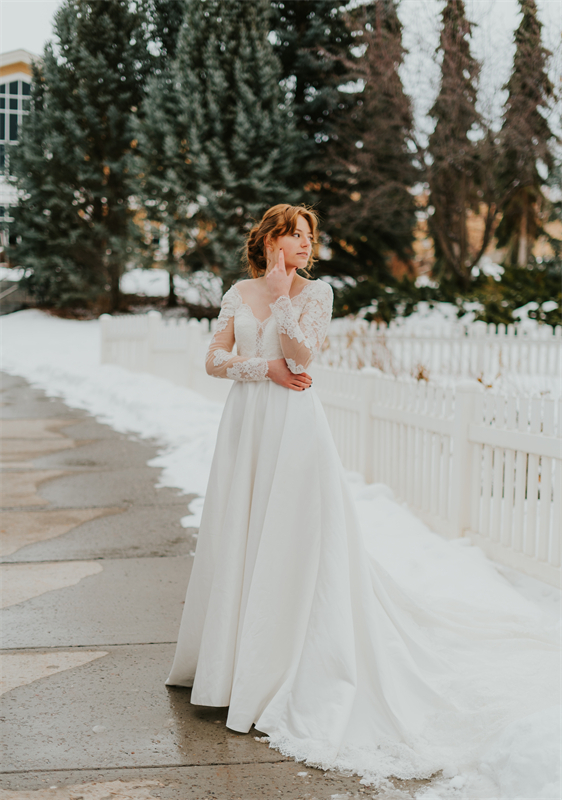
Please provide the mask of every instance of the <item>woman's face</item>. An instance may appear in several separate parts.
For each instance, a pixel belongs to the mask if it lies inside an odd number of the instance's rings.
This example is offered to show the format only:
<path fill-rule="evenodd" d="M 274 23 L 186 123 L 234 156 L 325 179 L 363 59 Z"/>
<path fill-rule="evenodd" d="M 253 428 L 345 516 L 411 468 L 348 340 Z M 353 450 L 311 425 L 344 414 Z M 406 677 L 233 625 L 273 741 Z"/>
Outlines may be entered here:
<path fill-rule="evenodd" d="M 280 248 L 282 249 L 285 259 L 285 264 L 288 271 L 291 268 L 305 268 L 309 259 L 311 254 L 313 237 L 308 221 L 300 215 L 297 219 L 297 224 L 294 232 L 279 237 L 272 242 L 272 251 L 273 263 L 277 262 Z"/>

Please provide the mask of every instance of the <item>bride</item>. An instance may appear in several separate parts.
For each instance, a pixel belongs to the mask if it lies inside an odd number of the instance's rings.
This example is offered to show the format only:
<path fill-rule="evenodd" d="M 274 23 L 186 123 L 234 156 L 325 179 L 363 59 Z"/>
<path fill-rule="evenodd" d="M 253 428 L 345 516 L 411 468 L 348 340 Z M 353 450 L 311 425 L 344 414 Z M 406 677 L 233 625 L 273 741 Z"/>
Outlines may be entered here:
<path fill-rule="evenodd" d="M 253 727 L 266 734 L 269 745 L 310 765 L 353 771 L 376 783 L 387 777 L 428 777 L 444 767 L 455 770 L 474 759 L 483 741 L 511 721 L 535 710 L 542 696 L 536 683 L 550 682 L 554 644 L 513 615 L 498 616 L 467 606 L 436 607 L 413 600 L 373 556 L 373 535 L 362 529 L 324 412 L 307 369 L 324 342 L 331 318 L 332 290 L 328 283 L 303 277 L 312 261 L 318 221 L 310 209 L 282 204 L 269 209 L 247 238 L 247 259 L 251 276 L 226 291 L 206 362 L 208 374 L 234 380 L 222 415 L 175 657 L 167 685 L 192 687 L 191 702 L 207 706 L 228 706 L 227 727 L 245 733 Z M 528 652 L 539 650 L 546 673 L 540 677 Z"/>

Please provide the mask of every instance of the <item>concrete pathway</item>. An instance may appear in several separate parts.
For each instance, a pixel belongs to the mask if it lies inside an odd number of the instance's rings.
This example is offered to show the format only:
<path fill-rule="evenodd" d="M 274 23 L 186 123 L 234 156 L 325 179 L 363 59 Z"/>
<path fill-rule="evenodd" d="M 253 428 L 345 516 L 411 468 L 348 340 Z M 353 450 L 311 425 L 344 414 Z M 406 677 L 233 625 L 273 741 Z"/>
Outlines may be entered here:
<path fill-rule="evenodd" d="M 320 800 L 368 797 L 405 798 L 427 782 L 396 782 L 398 791 L 377 794 L 354 779 L 296 765 L 255 739 L 256 733 L 239 735 L 225 728 L 226 710 L 190 705 L 190 690 L 164 687 L 171 661 L 195 544 L 194 530 L 180 526 L 190 498 L 174 490 L 156 487 L 159 471 L 146 465 L 157 452 L 153 445 L 124 436 L 30 387 L 24 380 L 4 375 L 0 427 L 2 442 L 2 645 L 3 743 L 0 780 L 1 800 L 142 800 L 159 797 L 174 800 L 273 800 Z"/>

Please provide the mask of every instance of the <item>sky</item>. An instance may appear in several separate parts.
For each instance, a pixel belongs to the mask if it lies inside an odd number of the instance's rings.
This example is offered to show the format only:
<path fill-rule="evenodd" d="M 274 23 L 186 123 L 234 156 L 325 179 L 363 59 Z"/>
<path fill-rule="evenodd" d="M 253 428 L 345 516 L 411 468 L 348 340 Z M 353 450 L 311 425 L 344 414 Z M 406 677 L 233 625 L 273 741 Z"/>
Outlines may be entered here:
<path fill-rule="evenodd" d="M 513 51 L 512 37 L 520 18 L 517 0 L 465 0 L 467 15 L 476 24 L 473 33 L 473 54 L 483 62 L 479 93 L 481 110 L 492 119 L 498 119 L 504 97 L 501 88 L 509 76 Z M 438 42 L 438 18 L 444 0 L 401 0 L 399 14 L 404 26 L 404 45 L 409 52 L 401 75 L 407 92 L 413 97 L 418 126 L 421 131 L 427 130 L 426 112 L 431 106 L 438 86 L 439 72 L 431 57 Z M 23 48 L 40 55 L 47 40 L 52 37 L 52 18 L 63 0 L 0 0 L 0 52 Z M 558 0 L 536 0 L 540 18 L 544 25 L 543 32 L 544 43 L 554 54 L 551 65 L 551 78 L 559 84 L 562 71 L 562 2 Z M 558 128 L 557 120 L 553 119 L 553 127 Z"/>

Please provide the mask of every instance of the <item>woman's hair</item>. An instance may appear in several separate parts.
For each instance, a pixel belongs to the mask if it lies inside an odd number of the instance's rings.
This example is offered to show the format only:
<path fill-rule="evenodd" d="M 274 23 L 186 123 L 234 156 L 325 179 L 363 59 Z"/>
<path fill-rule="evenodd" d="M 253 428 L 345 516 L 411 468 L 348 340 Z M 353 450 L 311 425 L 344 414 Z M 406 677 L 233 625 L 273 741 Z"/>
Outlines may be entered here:
<path fill-rule="evenodd" d="M 315 244 L 318 225 L 318 217 L 312 209 L 305 206 L 294 206 L 287 204 L 278 204 L 267 210 L 259 223 L 255 225 L 248 234 L 245 251 L 247 270 L 251 277 L 256 278 L 264 274 L 267 267 L 267 262 L 265 240 L 268 235 L 273 240 L 283 235 L 295 233 L 299 215 L 308 221 Z M 305 269 L 301 268 L 304 273 L 309 275 L 308 271 L 314 261 L 314 246 Z"/>

